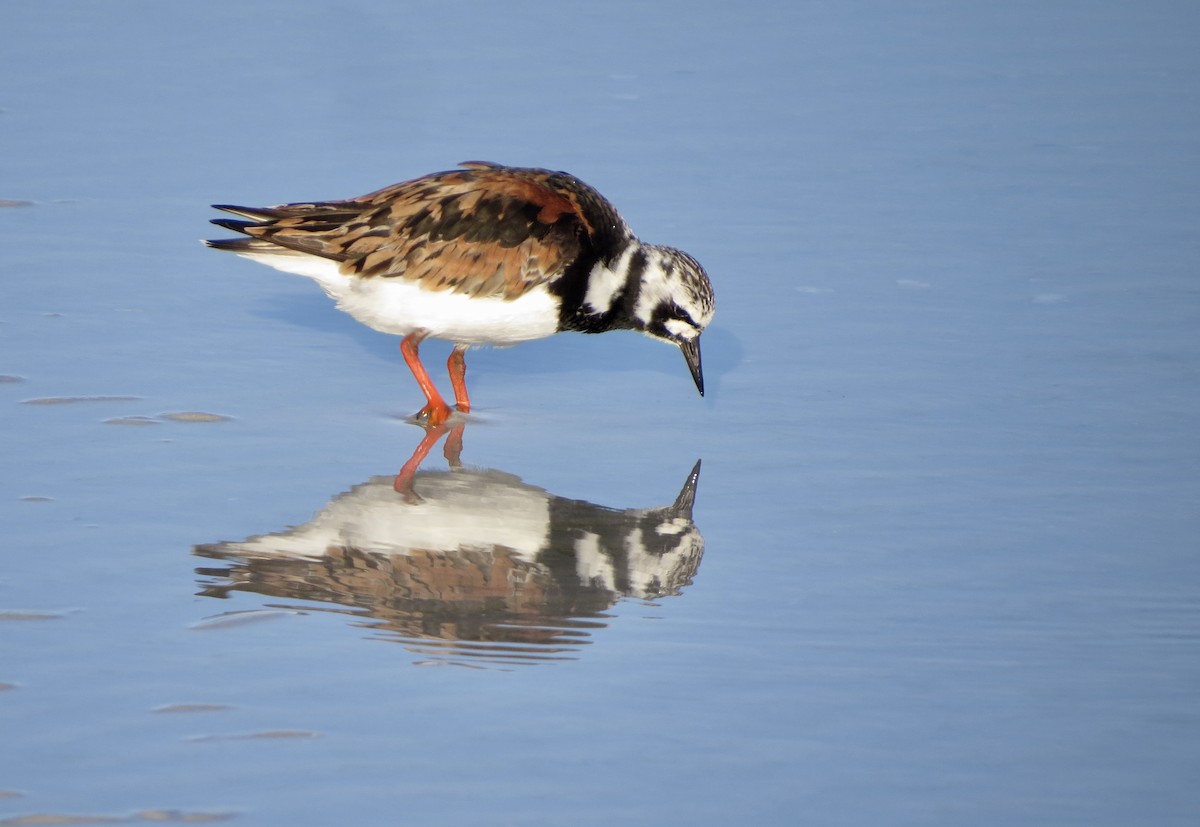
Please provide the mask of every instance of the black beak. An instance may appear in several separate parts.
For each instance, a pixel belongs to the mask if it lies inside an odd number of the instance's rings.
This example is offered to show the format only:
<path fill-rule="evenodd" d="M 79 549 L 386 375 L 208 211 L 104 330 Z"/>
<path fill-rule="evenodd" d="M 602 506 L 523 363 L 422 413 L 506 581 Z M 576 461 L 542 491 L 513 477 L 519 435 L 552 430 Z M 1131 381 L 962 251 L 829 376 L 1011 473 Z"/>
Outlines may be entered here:
<path fill-rule="evenodd" d="M 698 336 L 692 340 L 680 342 L 679 345 L 700 395 L 704 396 L 704 387 L 699 340 Z"/>

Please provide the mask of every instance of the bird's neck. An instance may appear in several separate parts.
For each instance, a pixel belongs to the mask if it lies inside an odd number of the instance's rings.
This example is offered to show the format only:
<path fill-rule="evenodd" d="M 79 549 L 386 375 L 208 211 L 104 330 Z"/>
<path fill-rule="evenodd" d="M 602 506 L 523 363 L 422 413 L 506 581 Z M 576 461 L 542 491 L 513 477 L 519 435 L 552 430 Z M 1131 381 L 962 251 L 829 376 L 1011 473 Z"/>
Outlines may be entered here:
<path fill-rule="evenodd" d="M 646 290 L 656 295 L 655 285 L 664 283 L 663 258 L 656 247 L 644 244 L 631 236 L 611 257 L 594 259 L 589 266 L 583 261 L 580 271 L 563 280 L 565 289 L 561 294 L 560 329 L 596 333 L 616 329 L 644 329 L 649 319 L 649 308 L 654 304 Z"/>

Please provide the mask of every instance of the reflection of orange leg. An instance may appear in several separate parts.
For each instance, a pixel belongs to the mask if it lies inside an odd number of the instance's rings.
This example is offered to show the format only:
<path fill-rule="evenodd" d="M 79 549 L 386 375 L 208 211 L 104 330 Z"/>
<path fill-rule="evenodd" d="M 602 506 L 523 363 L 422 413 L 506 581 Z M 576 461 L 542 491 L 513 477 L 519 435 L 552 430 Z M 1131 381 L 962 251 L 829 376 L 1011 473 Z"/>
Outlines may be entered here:
<path fill-rule="evenodd" d="M 465 345 L 455 344 L 447 363 L 456 400 L 456 406 L 457 410 L 464 413 L 469 412 L 470 406 L 465 380 L 466 367 L 465 362 Z"/>
<path fill-rule="evenodd" d="M 443 453 L 451 468 L 461 468 L 461 454 L 463 447 L 463 434 L 465 427 L 465 423 L 456 426 L 452 428 L 445 444 Z"/>
<path fill-rule="evenodd" d="M 402 495 L 407 502 L 414 503 L 420 502 L 421 498 L 413 491 L 413 482 L 415 474 L 430 451 L 440 438 L 447 433 L 447 426 L 438 424 L 427 426 L 425 435 L 410 458 L 405 464 L 395 478 L 393 486 L 396 491 Z M 458 435 L 461 439 L 461 430 Z"/>
<path fill-rule="evenodd" d="M 445 422 L 450 414 L 449 408 L 437 390 L 420 361 L 419 356 L 419 344 L 427 334 L 419 331 L 407 335 L 402 341 L 400 347 L 403 356 L 427 400 L 427 404 L 415 415 L 419 419 L 426 419 L 430 425 L 439 425 Z"/>

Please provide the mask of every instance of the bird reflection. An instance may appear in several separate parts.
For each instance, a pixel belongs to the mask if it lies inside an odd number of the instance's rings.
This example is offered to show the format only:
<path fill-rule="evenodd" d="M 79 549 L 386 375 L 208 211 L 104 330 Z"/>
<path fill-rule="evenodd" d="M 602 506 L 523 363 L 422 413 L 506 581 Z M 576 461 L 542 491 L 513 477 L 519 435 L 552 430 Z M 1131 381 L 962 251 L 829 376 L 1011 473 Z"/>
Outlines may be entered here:
<path fill-rule="evenodd" d="M 497 469 L 465 469 L 460 461 L 464 426 L 429 426 L 418 448 L 396 476 L 373 477 L 336 496 L 305 525 L 240 541 L 196 546 L 196 555 L 225 561 L 225 567 L 199 567 L 203 595 L 225 599 L 238 591 L 334 605 L 329 610 L 353 615 L 376 637 L 398 641 L 434 662 L 496 665 L 572 659 L 611 615 L 605 614 L 622 596 L 648 600 L 678 594 L 695 577 L 703 552 L 703 540 L 691 517 L 701 463 L 694 465 L 672 505 L 656 508 L 619 510 L 554 495 Z M 450 471 L 421 471 L 420 464 L 443 436 Z M 313 611 L 312 605 L 284 607 Z"/>

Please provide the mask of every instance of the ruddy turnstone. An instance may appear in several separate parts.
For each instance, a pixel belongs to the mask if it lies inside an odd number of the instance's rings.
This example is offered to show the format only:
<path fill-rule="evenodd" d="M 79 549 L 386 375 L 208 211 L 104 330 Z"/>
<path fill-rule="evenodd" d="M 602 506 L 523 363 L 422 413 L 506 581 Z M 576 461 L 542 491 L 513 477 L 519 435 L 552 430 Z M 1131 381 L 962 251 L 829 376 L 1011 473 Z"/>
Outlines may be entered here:
<path fill-rule="evenodd" d="M 454 342 L 448 365 L 458 411 L 471 410 L 465 383 L 465 349 L 481 345 L 507 346 L 567 331 L 594 333 L 628 328 L 679 346 L 701 396 L 704 392 L 699 337 L 714 315 L 714 293 L 702 265 L 681 250 L 639 242 L 612 204 L 593 188 L 567 173 L 466 161 L 461 169 L 435 173 L 349 200 L 295 203 L 265 208 L 213 205 L 248 220 L 216 219 L 213 223 L 248 237 L 207 241 L 207 245 L 314 279 L 349 315 L 377 330 L 402 336 L 401 351 L 428 402 L 416 415 L 434 425 L 444 422 L 451 413 L 419 359 L 418 345 L 428 337 Z"/>

